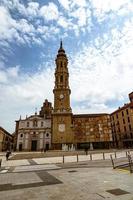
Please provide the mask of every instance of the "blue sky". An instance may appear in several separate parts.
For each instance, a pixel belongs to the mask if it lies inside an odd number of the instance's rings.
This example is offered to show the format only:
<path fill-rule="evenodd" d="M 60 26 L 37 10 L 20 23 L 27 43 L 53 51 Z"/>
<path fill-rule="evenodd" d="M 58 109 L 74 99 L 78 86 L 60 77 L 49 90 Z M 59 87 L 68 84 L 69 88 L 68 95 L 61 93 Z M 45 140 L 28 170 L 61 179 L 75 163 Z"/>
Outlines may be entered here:
<path fill-rule="evenodd" d="M 36 106 L 39 112 L 45 98 L 53 102 L 54 73 L 55 65 L 55 58 L 59 47 L 60 39 L 63 39 L 63 45 L 69 60 L 70 86 L 72 91 L 71 98 L 71 102 L 73 113 L 94 113 L 105 112 L 110 113 L 128 101 L 128 93 L 133 92 L 133 61 L 132 57 L 133 47 L 133 0 L 59 0 L 51 1 L 15 0 L 0 0 L 0 125 L 12 133 L 15 128 L 15 120 L 18 120 L 21 114 L 24 119 L 26 115 L 30 115 L 34 113 Z"/>

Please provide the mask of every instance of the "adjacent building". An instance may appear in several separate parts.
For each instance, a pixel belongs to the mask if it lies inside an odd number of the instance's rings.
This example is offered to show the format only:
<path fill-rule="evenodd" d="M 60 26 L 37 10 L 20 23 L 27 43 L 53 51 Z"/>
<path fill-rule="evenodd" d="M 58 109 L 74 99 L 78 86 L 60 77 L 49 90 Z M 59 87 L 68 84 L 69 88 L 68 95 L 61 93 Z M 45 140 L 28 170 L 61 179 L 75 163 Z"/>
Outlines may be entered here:
<path fill-rule="evenodd" d="M 13 148 L 13 137 L 9 132 L 4 129 L 5 128 L 0 127 L 0 152 L 3 151 L 12 150 Z"/>
<path fill-rule="evenodd" d="M 133 147 L 133 92 L 129 94 L 130 103 L 124 104 L 124 106 L 120 107 L 110 115 L 111 119 L 111 125 L 113 138 L 114 144 L 115 147 L 124 148 L 126 148 Z"/>
<path fill-rule="evenodd" d="M 45 101 L 38 115 L 36 112 L 35 114 L 25 118 L 26 119 L 21 119 L 21 118 L 17 121 L 16 122 L 16 128 L 17 142 L 16 149 L 19 151 L 38 151 L 51 148 L 51 120 L 52 104 L 46 100 Z"/>

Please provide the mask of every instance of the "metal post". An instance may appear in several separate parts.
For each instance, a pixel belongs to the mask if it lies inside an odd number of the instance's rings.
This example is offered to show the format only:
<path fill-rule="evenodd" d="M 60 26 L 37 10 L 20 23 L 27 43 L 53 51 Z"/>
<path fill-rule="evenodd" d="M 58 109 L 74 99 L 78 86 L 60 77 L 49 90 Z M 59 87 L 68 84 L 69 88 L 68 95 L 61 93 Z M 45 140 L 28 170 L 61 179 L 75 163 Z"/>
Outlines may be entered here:
<path fill-rule="evenodd" d="M 0 169 L 1 167 L 2 159 L 0 159 Z"/>
<path fill-rule="evenodd" d="M 92 154 L 90 152 L 90 160 L 92 160 Z"/>
<path fill-rule="evenodd" d="M 131 155 L 128 155 L 128 159 L 129 163 L 130 173 L 132 173 L 133 172 L 132 169 L 132 162 Z"/>
<path fill-rule="evenodd" d="M 77 153 L 77 163 L 79 160 L 78 154 Z"/>
<path fill-rule="evenodd" d="M 105 153 L 103 151 L 103 160 L 105 160 Z"/>
<path fill-rule="evenodd" d="M 110 156 L 113 168 L 114 169 L 115 169 L 114 162 L 111 154 Z"/>
<path fill-rule="evenodd" d="M 116 151 L 115 152 L 115 158 L 117 158 Z"/>

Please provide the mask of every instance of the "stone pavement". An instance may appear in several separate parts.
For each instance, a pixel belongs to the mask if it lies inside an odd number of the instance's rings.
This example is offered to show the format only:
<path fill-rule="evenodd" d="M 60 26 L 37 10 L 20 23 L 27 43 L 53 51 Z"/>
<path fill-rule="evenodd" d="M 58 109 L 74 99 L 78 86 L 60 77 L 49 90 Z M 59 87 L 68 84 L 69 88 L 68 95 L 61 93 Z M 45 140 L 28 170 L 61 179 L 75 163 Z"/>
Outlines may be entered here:
<path fill-rule="evenodd" d="M 70 156 L 65 158 L 65 163 L 62 163 L 62 157 L 47 158 L 43 158 L 23 160 L 12 160 L 6 161 L 4 157 L 3 158 L 2 170 L 0 172 L 0 200 L 65 200 L 100 200 L 104 199 L 117 200 L 133 200 L 133 174 L 130 174 L 128 170 L 123 170 L 117 169 L 113 170 L 109 159 L 109 155 L 105 155 L 105 161 L 100 154 L 94 154 L 92 162 L 90 159 L 90 155 L 85 156 L 83 155 L 79 155 L 79 162 L 77 162 L 76 157 Z M 119 153 L 119 157 L 124 156 L 125 151 L 124 153 Z"/>

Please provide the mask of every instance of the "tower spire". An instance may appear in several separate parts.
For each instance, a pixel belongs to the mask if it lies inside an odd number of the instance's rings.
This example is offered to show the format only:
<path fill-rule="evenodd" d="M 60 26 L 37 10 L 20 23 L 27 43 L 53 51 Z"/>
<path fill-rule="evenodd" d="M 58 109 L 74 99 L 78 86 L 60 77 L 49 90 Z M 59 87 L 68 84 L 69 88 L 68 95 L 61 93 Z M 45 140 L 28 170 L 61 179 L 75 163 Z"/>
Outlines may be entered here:
<path fill-rule="evenodd" d="M 61 39 L 60 44 L 60 48 L 61 50 L 63 46 L 62 42 L 62 39 Z"/>

